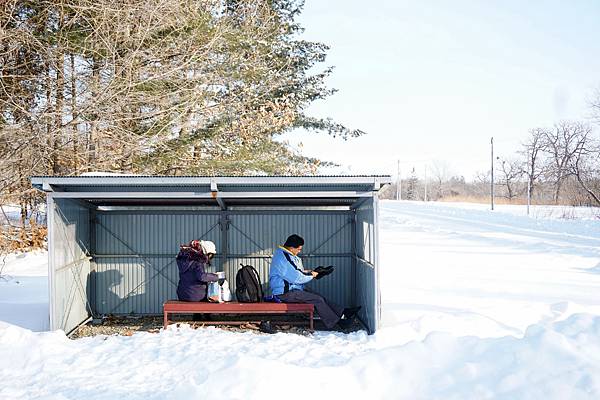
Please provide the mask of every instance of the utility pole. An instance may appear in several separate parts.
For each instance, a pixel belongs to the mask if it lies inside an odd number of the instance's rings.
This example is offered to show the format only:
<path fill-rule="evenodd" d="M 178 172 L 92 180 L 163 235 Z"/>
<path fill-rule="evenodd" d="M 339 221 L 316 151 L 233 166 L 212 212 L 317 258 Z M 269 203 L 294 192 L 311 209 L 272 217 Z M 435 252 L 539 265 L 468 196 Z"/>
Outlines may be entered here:
<path fill-rule="evenodd" d="M 493 141 L 493 137 L 491 137 L 491 185 L 490 189 L 491 199 L 491 209 L 493 212 L 494 208 L 494 158 Z"/>

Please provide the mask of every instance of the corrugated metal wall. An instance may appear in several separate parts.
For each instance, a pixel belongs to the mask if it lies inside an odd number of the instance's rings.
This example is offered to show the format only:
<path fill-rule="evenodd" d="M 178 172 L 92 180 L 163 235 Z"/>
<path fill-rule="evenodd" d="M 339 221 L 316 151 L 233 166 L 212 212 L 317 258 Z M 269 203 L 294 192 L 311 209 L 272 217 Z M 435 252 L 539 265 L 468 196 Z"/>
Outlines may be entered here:
<path fill-rule="evenodd" d="M 268 274 L 272 252 L 293 232 L 305 237 L 306 242 L 302 254 L 305 268 L 313 268 L 319 265 L 332 265 L 336 267 L 335 273 L 324 279 L 312 282 L 309 286 L 333 301 L 345 306 L 354 304 L 352 285 L 353 267 L 352 236 L 352 213 L 348 211 L 272 211 L 229 211 L 222 213 L 200 214 L 188 211 L 170 211 L 101 212 L 96 215 L 94 265 L 92 276 L 93 287 L 92 304 L 97 314 L 158 314 L 162 312 L 162 304 L 165 300 L 176 298 L 178 276 L 175 258 L 180 244 L 196 237 L 214 241 L 220 254 L 213 262 L 212 271 L 225 271 L 232 290 L 235 286 L 235 276 L 241 263 L 253 265 L 260 274 L 264 289 L 268 289 Z M 221 227 L 227 225 L 226 236 L 222 234 Z M 221 218 L 227 219 L 227 223 L 220 224 Z M 221 255 L 226 256 L 227 260 L 224 264 Z"/>
<path fill-rule="evenodd" d="M 352 292 L 351 288 L 352 272 L 352 213 L 342 211 L 303 211 L 285 212 L 277 210 L 272 214 L 268 212 L 253 214 L 229 214 L 228 245 L 228 259 L 226 265 L 226 274 L 230 282 L 234 282 L 235 275 L 241 263 L 253 265 L 259 273 L 265 289 L 267 288 L 269 269 L 272 253 L 278 246 L 283 244 L 288 236 L 294 233 L 303 237 L 306 241 L 301 255 L 305 269 L 312 269 L 320 265 L 326 266 L 331 265 L 336 267 L 335 272 L 324 279 L 311 282 L 308 286 L 329 299 L 342 305 L 352 305 Z"/>
<path fill-rule="evenodd" d="M 181 244 L 195 238 L 214 241 L 219 250 L 221 246 L 221 232 L 218 213 L 204 214 L 186 212 L 133 211 L 129 212 L 101 212 L 96 215 L 95 234 L 95 246 L 93 275 L 93 309 L 98 314 L 161 314 L 164 300 L 176 298 L 178 274 L 175 258 Z M 213 263 L 213 270 L 221 270 L 221 258 L 216 258 Z"/>
<path fill-rule="evenodd" d="M 360 313 L 360 317 L 367 325 L 371 333 L 377 329 L 379 318 L 379 308 L 377 268 L 377 228 L 375 224 L 376 216 L 377 198 L 373 198 L 368 200 L 356 210 L 356 235 L 355 239 L 356 253 L 356 295 L 357 303 L 363 307 Z"/>
<path fill-rule="evenodd" d="M 90 251 L 90 216 L 89 209 L 77 201 L 61 199 L 49 199 L 48 204 L 49 225 L 52 229 L 49 233 L 50 287 L 50 325 L 51 329 L 61 329 L 68 332 L 75 328 L 90 315 L 90 309 L 87 299 L 89 281 L 90 265 L 89 257 Z"/>

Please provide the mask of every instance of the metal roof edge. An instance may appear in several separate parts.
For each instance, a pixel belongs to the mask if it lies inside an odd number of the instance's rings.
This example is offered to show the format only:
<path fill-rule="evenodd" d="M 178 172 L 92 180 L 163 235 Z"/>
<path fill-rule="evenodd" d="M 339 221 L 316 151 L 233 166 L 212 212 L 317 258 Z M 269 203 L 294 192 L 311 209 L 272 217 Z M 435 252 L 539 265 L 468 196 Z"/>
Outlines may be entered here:
<path fill-rule="evenodd" d="M 205 185 L 213 187 L 220 185 L 304 185 L 325 185 L 329 184 L 342 185 L 373 185 L 374 190 L 379 190 L 381 186 L 391 182 L 391 175 L 343 175 L 285 176 L 151 176 L 147 175 L 143 176 L 128 175 L 118 176 L 95 176 L 34 176 L 30 178 L 33 186 L 44 191 L 60 191 L 59 186 L 86 185 L 152 186 L 173 185 Z"/>
<path fill-rule="evenodd" d="M 186 178 L 232 178 L 236 179 L 263 178 L 375 178 L 379 177 L 384 178 L 391 178 L 391 175 L 387 174 L 367 174 L 345 175 L 248 175 L 244 176 L 234 175 L 182 175 L 178 176 L 168 175 L 130 175 L 125 174 L 121 175 L 32 175 L 30 179 L 39 178 L 82 179 L 83 178 L 115 178 L 119 179 L 136 178 L 171 178 L 175 179 Z"/>

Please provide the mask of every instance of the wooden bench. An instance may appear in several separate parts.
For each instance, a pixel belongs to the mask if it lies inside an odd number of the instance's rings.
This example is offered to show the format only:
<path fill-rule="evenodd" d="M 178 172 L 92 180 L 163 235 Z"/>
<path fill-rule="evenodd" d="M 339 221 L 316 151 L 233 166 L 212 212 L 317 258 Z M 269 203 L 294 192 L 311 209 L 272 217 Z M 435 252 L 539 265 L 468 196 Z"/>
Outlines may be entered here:
<path fill-rule="evenodd" d="M 163 304 L 164 320 L 164 328 L 166 329 L 169 323 L 169 315 L 172 314 L 269 314 L 308 314 L 310 331 L 314 329 L 313 321 L 314 311 L 314 306 L 311 304 L 297 303 L 273 303 L 269 302 L 253 303 L 247 303 L 229 302 L 221 303 L 199 302 L 189 302 L 172 300 L 168 300 Z M 212 320 L 206 322 L 212 324 L 239 324 L 247 322 L 235 321 L 220 321 Z"/>

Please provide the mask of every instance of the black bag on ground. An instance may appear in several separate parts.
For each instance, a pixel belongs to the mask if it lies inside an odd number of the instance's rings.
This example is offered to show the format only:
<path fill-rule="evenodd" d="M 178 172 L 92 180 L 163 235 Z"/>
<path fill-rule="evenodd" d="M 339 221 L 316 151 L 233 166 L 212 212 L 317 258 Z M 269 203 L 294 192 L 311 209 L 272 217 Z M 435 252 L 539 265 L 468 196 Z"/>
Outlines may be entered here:
<path fill-rule="evenodd" d="M 251 303 L 256 302 L 262 302 L 263 297 L 263 293 L 260 278 L 255 268 L 249 265 L 240 264 L 241 266 L 236 275 L 236 297 L 239 302 L 247 302 Z"/>

